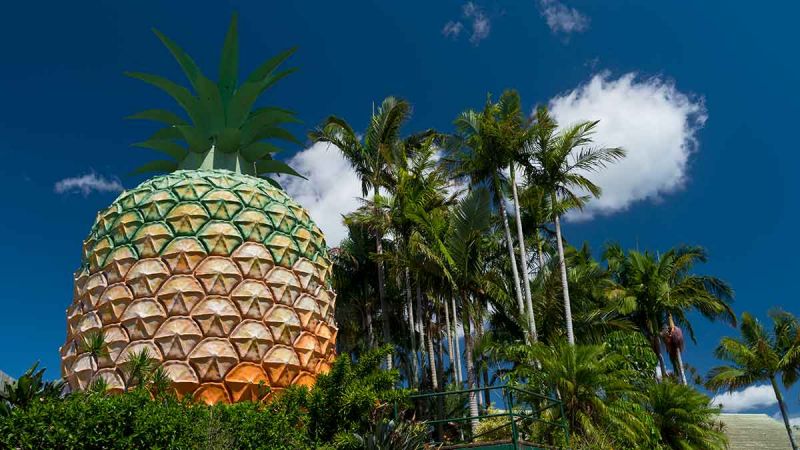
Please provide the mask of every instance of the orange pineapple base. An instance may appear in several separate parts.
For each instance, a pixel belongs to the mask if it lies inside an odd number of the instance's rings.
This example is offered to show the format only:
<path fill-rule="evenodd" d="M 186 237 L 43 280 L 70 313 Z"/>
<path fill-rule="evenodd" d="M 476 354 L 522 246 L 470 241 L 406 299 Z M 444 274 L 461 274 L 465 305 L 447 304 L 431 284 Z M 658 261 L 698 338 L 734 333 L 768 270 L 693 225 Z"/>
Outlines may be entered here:
<path fill-rule="evenodd" d="M 131 354 L 146 349 L 156 364 L 166 371 L 176 392 L 207 403 L 261 400 L 291 384 L 312 385 L 318 373 L 327 372 L 335 355 L 336 326 L 334 321 L 335 295 L 329 288 L 330 266 L 322 234 L 303 210 L 278 189 L 254 177 L 219 171 L 183 171 L 155 178 L 120 196 L 98 219 L 84 246 L 84 266 L 76 275 L 73 302 L 67 310 L 67 340 L 61 350 L 63 375 L 73 390 L 86 390 L 95 379 L 102 378 L 113 393 L 125 390 L 127 381 L 124 363 Z M 104 333 L 107 354 L 95 356 L 85 352 L 84 337 L 96 332 Z"/>

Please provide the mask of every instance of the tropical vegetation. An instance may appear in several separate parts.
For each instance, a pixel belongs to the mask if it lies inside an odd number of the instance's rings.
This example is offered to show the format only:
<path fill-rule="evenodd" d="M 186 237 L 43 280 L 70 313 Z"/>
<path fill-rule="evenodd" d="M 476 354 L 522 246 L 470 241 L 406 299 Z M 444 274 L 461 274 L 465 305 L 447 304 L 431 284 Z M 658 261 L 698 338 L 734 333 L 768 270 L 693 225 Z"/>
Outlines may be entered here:
<path fill-rule="evenodd" d="M 388 97 L 356 125 L 332 114 L 307 134 L 310 142 L 328 145 L 349 161 L 363 189 L 359 208 L 342 217 L 348 232 L 344 240 L 324 246 L 319 231 L 281 189 L 277 175 L 300 175 L 273 156 L 277 141 L 297 142 L 283 127 L 297 122 L 291 111 L 275 107 L 255 108 L 256 98 L 291 71 L 276 71 L 292 50 L 275 56 L 239 85 L 235 19 L 225 40 L 219 82 L 210 82 L 174 42 L 157 33 L 184 71 L 194 92 L 154 75 L 129 74 L 165 90 L 184 110 L 186 119 L 166 110 L 149 110 L 132 117 L 167 124 L 141 146 L 166 153 L 172 160 L 148 164 L 143 170 L 177 172 L 151 179 L 101 213 L 89 239 L 69 320 L 70 337 L 62 352 L 73 393 L 64 394 L 62 383 L 47 382 L 36 365 L 0 395 L 0 446 L 14 448 L 421 448 L 439 443 L 515 437 L 544 446 L 580 448 L 723 449 L 727 444 L 719 411 L 704 390 L 734 390 L 765 381 L 773 386 L 792 446 L 796 449 L 783 392 L 800 376 L 800 329 L 795 316 L 775 311 L 771 331 L 746 312 L 737 321 L 731 285 L 699 268 L 710 257 L 704 247 L 677 243 L 668 249 L 626 249 L 614 242 L 596 250 L 572 237 L 562 224 L 603 194 L 593 177 L 637 149 L 608 148 L 595 141 L 598 120 L 563 125 L 544 106 L 525 108 L 517 91 L 509 90 L 455 116 L 451 130 L 407 130 L 413 107 L 404 98 Z M 258 373 L 244 380 L 249 387 L 232 398 L 222 382 L 201 389 L 191 375 L 198 366 L 181 346 L 141 345 L 134 350 L 107 331 L 121 327 L 149 343 L 154 307 L 133 318 L 119 318 L 118 298 L 94 299 L 89 274 L 114 277 L 119 264 L 137 264 L 140 256 L 174 257 L 168 269 L 204 286 L 222 272 L 192 272 L 202 258 L 228 261 L 233 271 L 245 261 L 249 272 L 262 263 L 282 265 L 304 284 L 293 286 L 283 272 L 258 275 L 288 297 L 259 296 L 258 281 L 225 316 L 227 290 L 205 311 L 207 329 L 195 330 L 185 324 L 155 338 L 188 342 L 209 334 L 232 337 L 224 317 L 254 315 L 247 342 L 275 338 L 271 345 L 286 349 L 281 358 L 211 350 L 199 356 L 217 365 L 229 359 Z M 715 355 L 728 364 L 712 370 L 704 380 L 690 380 L 684 350 L 698 320 L 720 321 L 741 331 L 741 338 L 722 338 Z M 152 221 L 165 226 L 134 237 L 132 221 Z M 168 312 L 177 321 L 194 309 L 174 299 Z M 157 269 L 142 275 L 140 303 L 152 302 L 148 282 Z M 317 306 L 301 306 L 300 292 L 313 292 Z M 180 364 L 162 365 L 166 352 L 180 352 Z M 498 399 L 491 389 L 500 384 L 514 393 Z M 249 358 L 273 364 L 269 377 Z M 513 425 L 500 417 L 525 411 Z M 326 347 L 335 335 L 337 359 Z M 309 388 L 303 373 L 319 375 Z M 417 391 L 448 395 L 416 398 Z M 101 265 L 108 252 L 121 258 Z M 298 255 L 301 243 L 314 255 Z M 277 308 L 286 313 L 261 320 Z M 285 366 L 299 373 L 283 376 Z"/>

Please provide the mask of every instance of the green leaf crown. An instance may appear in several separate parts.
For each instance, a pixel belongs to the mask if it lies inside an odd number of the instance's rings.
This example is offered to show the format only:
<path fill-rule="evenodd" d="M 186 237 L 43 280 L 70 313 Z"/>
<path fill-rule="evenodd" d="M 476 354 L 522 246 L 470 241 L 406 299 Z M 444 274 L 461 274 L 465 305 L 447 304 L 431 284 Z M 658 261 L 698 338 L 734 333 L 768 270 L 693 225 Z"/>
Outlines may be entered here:
<path fill-rule="evenodd" d="M 157 30 L 153 31 L 179 64 L 194 92 L 161 76 L 137 72 L 125 72 L 128 76 L 141 80 L 160 89 L 173 98 L 186 114 L 188 121 L 168 110 L 150 109 L 133 115 L 128 118 L 157 121 L 167 126 L 157 131 L 147 140 L 133 145 L 164 153 L 172 159 L 151 161 L 138 169 L 133 173 L 170 172 L 180 169 L 224 169 L 255 176 L 280 173 L 301 176 L 286 164 L 271 157 L 281 149 L 271 142 L 277 140 L 301 144 L 298 140 L 282 126 L 288 123 L 298 123 L 294 112 L 273 106 L 256 108 L 255 103 L 264 92 L 296 69 L 278 70 L 279 66 L 295 52 L 294 48 L 282 52 L 262 64 L 240 85 L 238 81 L 238 41 L 237 18 L 234 14 L 225 39 L 220 65 L 218 82 L 213 82 L 204 75 L 191 57 L 171 40 Z"/>

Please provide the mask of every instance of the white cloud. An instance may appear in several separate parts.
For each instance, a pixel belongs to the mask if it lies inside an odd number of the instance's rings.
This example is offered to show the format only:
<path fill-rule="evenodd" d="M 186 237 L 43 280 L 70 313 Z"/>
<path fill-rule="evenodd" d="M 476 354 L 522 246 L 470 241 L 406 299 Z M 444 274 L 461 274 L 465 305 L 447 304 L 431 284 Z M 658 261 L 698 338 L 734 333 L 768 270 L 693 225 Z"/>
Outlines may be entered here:
<path fill-rule="evenodd" d="M 462 8 L 462 16 L 465 22 L 468 22 L 471 27 L 471 32 L 469 40 L 472 44 L 476 45 L 481 41 L 489 36 L 491 29 L 491 20 L 485 13 L 481 7 L 474 2 L 471 1 L 464 4 Z M 464 28 L 462 21 L 455 21 L 451 20 L 446 23 L 442 30 L 442 34 L 446 37 L 456 39 L 460 35 Z"/>
<path fill-rule="evenodd" d="M 769 407 L 778 403 L 773 390 L 770 385 L 765 384 L 763 385 L 751 386 L 739 391 L 728 393 L 719 394 L 713 397 L 711 401 L 712 405 L 721 405 L 724 412 L 728 412 L 733 413 L 755 409 Z"/>
<path fill-rule="evenodd" d="M 67 178 L 57 181 L 54 186 L 54 191 L 59 194 L 76 193 L 80 193 L 85 196 L 93 192 L 120 192 L 125 189 L 117 178 L 108 179 L 91 171 L 90 173 L 76 177 Z"/>
<path fill-rule="evenodd" d="M 281 180 L 282 185 L 286 191 L 295 201 L 308 210 L 311 217 L 325 234 L 327 243 L 331 247 L 336 247 L 347 234 L 347 230 L 342 221 L 342 215 L 357 209 L 360 204 L 358 200 L 362 193 L 360 180 L 347 161 L 336 146 L 325 143 L 315 143 L 310 147 L 299 152 L 287 161 L 290 166 L 308 178 L 308 181 L 297 177 L 288 177 Z"/>
<path fill-rule="evenodd" d="M 472 33 L 470 37 L 470 42 L 476 45 L 482 40 L 488 37 L 491 29 L 491 24 L 489 19 L 478 5 L 473 2 L 469 2 L 464 5 L 463 10 L 464 17 L 472 20 Z"/>
<path fill-rule="evenodd" d="M 588 174 L 589 178 L 602 188 L 603 196 L 589 203 L 583 212 L 570 214 L 573 219 L 586 219 L 597 213 L 611 213 L 624 210 L 636 201 L 659 198 L 682 187 L 686 180 L 690 156 L 698 147 L 696 134 L 708 118 L 703 99 L 688 95 L 677 90 L 673 82 L 657 77 L 642 79 L 632 72 L 613 80 L 607 72 L 594 76 L 585 84 L 550 100 L 550 111 L 561 126 L 565 126 L 587 120 L 600 120 L 594 137 L 595 145 L 624 148 L 628 154 L 625 158 L 595 173 Z"/>
<path fill-rule="evenodd" d="M 553 33 L 558 33 L 569 34 L 575 32 L 580 32 L 585 31 L 588 27 L 590 22 L 589 18 L 574 8 L 570 8 L 557 0 L 539 0 L 539 6 L 541 15 L 546 19 L 547 24 Z"/>
<path fill-rule="evenodd" d="M 448 21 L 442 30 L 442 34 L 446 37 L 455 39 L 459 36 L 463 28 L 463 24 L 459 21 Z"/>

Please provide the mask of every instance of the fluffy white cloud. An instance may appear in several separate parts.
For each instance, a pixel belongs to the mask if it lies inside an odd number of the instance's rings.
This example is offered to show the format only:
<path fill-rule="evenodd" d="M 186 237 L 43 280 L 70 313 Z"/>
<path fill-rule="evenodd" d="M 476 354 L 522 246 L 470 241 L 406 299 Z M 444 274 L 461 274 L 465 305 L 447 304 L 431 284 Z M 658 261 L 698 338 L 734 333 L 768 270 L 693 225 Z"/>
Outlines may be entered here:
<path fill-rule="evenodd" d="M 89 173 L 81 176 L 67 178 L 57 181 L 54 186 L 54 191 L 59 194 L 76 193 L 80 193 L 85 196 L 93 192 L 120 192 L 125 189 L 117 178 L 108 179 L 93 172 Z"/>
<path fill-rule="evenodd" d="M 593 76 L 587 83 L 550 100 L 549 108 L 560 125 L 565 126 L 587 120 L 600 120 L 594 138 L 595 144 L 608 147 L 623 147 L 627 152 L 626 158 L 596 173 L 589 174 L 589 178 L 602 188 L 603 194 L 600 199 L 592 200 L 584 212 L 572 214 L 573 219 L 589 218 L 596 213 L 611 213 L 623 210 L 636 201 L 654 199 L 680 188 L 686 180 L 690 155 L 697 149 L 697 132 L 705 123 L 707 115 L 703 100 L 678 91 L 673 82 L 657 77 L 642 79 L 632 72 L 613 80 L 607 72 Z"/>
<path fill-rule="evenodd" d="M 448 21 L 445 25 L 442 30 L 442 34 L 446 37 L 455 39 L 459 36 L 463 28 L 463 23 L 456 21 Z"/>
<path fill-rule="evenodd" d="M 469 23 L 471 27 L 471 32 L 469 41 L 476 46 L 479 42 L 488 37 L 491 30 L 491 21 L 482 8 L 474 2 L 471 1 L 464 4 L 462 8 L 462 14 L 463 20 Z M 455 21 L 451 20 L 446 23 L 442 30 L 442 34 L 446 37 L 456 39 L 460 35 L 464 28 L 462 21 Z"/>
<path fill-rule="evenodd" d="M 342 215 L 357 209 L 359 205 L 358 199 L 361 195 L 361 184 L 355 172 L 336 146 L 325 143 L 317 143 L 295 154 L 287 163 L 309 180 L 289 176 L 280 180 L 285 190 L 293 199 L 306 208 L 314 221 L 326 235 L 327 244 L 332 247 L 337 246 L 348 232 L 342 221 Z"/>
<path fill-rule="evenodd" d="M 733 413 L 755 409 L 769 407 L 778 403 L 771 385 L 764 384 L 764 385 L 751 386 L 739 391 L 728 393 L 719 394 L 713 397 L 711 401 L 713 405 L 721 405 L 724 412 L 728 412 Z"/>
<path fill-rule="evenodd" d="M 470 37 L 470 42 L 476 45 L 482 40 L 489 36 L 491 28 L 491 24 L 489 19 L 480 7 L 473 2 L 469 2 L 463 6 L 463 10 L 464 16 L 468 19 L 472 20 L 472 33 Z"/>
<path fill-rule="evenodd" d="M 558 33 L 569 34 L 575 32 L 582 32 L 589 28 L 589 18 L 574 8 L 570 8 L 557 0 L 540 0 L 539 5 L 541 14 L 546 20 L 547 24 L 553 33 Z"/>

